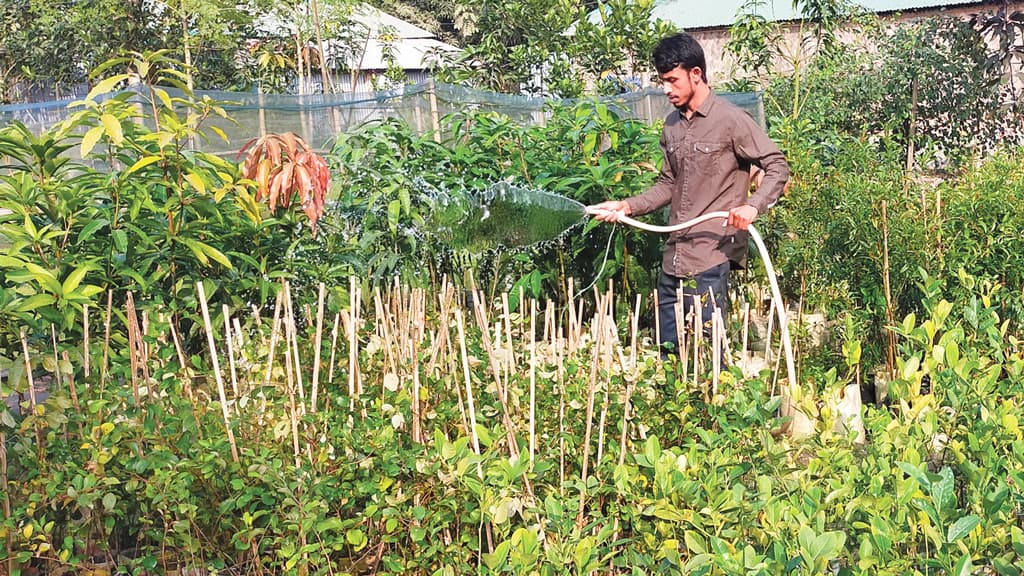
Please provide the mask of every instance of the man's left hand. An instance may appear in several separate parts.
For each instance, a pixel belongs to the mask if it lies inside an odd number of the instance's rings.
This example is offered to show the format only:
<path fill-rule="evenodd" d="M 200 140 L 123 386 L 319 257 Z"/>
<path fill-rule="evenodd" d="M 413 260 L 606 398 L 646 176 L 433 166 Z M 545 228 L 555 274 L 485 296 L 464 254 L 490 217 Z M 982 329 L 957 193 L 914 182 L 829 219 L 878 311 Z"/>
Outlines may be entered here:
<path fill-rule="evenodd" d="M 741 230 L 746 230 L 758 215 L 758 210 L 754 206 L 748 205 L 744 205 L 734 208 L 729 211 L 729 215 L 727 220 L 727 224 Z"/>

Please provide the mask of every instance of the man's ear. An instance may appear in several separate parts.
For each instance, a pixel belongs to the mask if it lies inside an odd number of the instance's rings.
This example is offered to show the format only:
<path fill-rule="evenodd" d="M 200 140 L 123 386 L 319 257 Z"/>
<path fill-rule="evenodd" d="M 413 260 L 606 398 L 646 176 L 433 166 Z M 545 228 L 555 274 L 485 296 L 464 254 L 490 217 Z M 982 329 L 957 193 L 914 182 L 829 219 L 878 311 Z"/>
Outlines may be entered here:
<path fill-rule="evenodd" d="M 699 67 L 694 67 L 689 70 L 691 76 L 691 80 L 694 82 L 704 81 L 704 71 Z"/>

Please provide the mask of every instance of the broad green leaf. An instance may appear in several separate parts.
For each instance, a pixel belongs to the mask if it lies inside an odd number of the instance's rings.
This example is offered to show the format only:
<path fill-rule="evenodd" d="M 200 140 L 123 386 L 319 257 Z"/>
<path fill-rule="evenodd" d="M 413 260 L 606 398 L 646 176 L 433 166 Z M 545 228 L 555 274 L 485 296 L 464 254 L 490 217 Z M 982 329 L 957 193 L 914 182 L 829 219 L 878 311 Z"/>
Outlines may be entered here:
<path fill-rule="evenodd" d="M 116 84 L 125 80 L 128 78 L 128 74 L 117 74 L 104 79 L 97 83 L 90 91 L 86 97 L 87 102 L 95 99 L 98 96 L 110 92 Z"/>
<path fill-rule="evenodd" d="M 36 264 L 29 262 L 25 266 L 34 279 L 47 290 L 54 294 L 59 294 L 61 291 L 61 284 L 51 271 L 47 270 Z"/>
<path fill-rule="evenodd" d="M 661 449 L 658 437 L 653 435 L 645 441 L 644 455 L 652 466 L 660 457 L 661 453 Z"/>
<path fill-rule="evenodd" d="M 351 528 L 346 533 L 346 540 L 357 552 L 366 546 L 368 540 L 364 533 L 359 528 Z"/>
<path fill-rule="evenodd" d="M 126 169 L 125 175 L 131 174 L 142 168 L 152 164 L 161 160 L 163 157 L 154 155 L 152 156 L 145 156 L 136 161 L 127 171 Z"/>
<path fill-rule="evenodd" d="M 78 243 L 86 243 L 93 235 L 96 231 L 109 224 L 109 220 L 105 219 L 97 219 L 91 221 L 84 226 L 78 237 Z"/>
<path fill-rule="evenodd" d="M 111 114 L 105 113 L 101 115 L 101 121 L 104 127 L 104 130 L 111 142 L 116 146 L 120 146 L 123 141 L 123 131 L 120 122 Z"/>
<path fill-rule="evenodd" d="M 960 559 L 955 566 L 952 573 L 953 576 L 971 576 L 973 573 L 973 563 L 970 554 L 965 554 Z"/>
<path fill-rule="evenodd" d="M 954 543 L 968 534 L 982 522 L 979 517 L 973 514 L 961 518 L 949 527 L 947 534 L 947 543 Z"/>
<path fill-rule="evenodd" d="M 226 268 L 231 269 L 232 267 L 230 260 L 219 250 L 205 243 L 200 243 L 203 251 L 206 255 Z"/>
<path fill-rule="evenodd" d="M 47 305 L 53 304 L 55 300 L 53 295 L 45 293 L 32 296 L 21 302 L 17 309 L 20 312 L 28 312 Z"/>
<path fill-rule="evenodd" d="M 204 194 L 206 193 L 206 183 L 198 174 L 194 173 L 189 173 L 184 176 L 185 180 L 195 188 L 199 193 Z"/>
<path fill-rule="evenodd" d="M 209 126 L 209 129 L 212 131 L 226 143 L 230 141 L 226 134 L 223 130 L 216 126 Z"/>
<path fill-rule="evenodd" d="M 686 547 L 691 553 L 700 554 L 707 554 L 707 547 L 701 535 L 692 530 L 688 530 L 684 532 L 684 540 Z"/>
<path fill-rule="evenodd" d="M 118 229 L 113 231 L 112 235 L 113 237 L 115 249 L 120 253 L 124 253 L 127 252 L 127 236 L 126 232 L 122 229 Z"/>
<path fill-rule="evenodd" d="M 203 244 L 195 240 L 186 238 L 178 238 L 177 240 L 189 248 L 198 260 L 205 266 L 209 266 L 209 260 L 203 248 Z"/>
<path fill-rule="evenodd" d="M 171 109 L 174 107 L 170 97 L 166 91 L 158 87 L 153 87 L 153 91 L 158 98 L 159 98 L 161 102 L 166 108 Z"/>
<path fill-rule="evenodd" d="M 920 486 L 924 489 L 928 489 L 930 487 L 931 483 L 925 473 L 915 466 L 906 462 L 897 462 L 897 467 L 909 476 L 917 481 Z"/>
<path fill-rule="evenodd" d="M 66 295 L 76 290 L 92 266 L 84 265 L 77 268 L 70 273 L 64 281 L 61 288 L 61 293 Z"/>
<path fill-rule="evenodd" d="M 87 157 L 95 146 L 104 133 L 104 128 L 101 126 L 96 126 L 87 131 L 83 137 L 81 142 L 80 155 L 83 158 Z"/>

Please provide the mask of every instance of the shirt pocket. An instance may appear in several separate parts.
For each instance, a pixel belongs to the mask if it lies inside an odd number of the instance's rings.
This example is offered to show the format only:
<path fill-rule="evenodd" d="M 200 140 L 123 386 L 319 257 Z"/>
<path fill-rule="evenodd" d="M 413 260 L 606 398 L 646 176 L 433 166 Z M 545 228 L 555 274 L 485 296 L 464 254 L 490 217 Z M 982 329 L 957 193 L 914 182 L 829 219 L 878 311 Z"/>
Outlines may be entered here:
<path fill-rule="evenodd" d="M 690 153 L 694 166 L 695 171 L 703 178 L 715 178 L 729 170 L 736 168 L 737 161 L 732 153 L 730 142 L 714 141 L 698 141 L 693 144 Z"/>

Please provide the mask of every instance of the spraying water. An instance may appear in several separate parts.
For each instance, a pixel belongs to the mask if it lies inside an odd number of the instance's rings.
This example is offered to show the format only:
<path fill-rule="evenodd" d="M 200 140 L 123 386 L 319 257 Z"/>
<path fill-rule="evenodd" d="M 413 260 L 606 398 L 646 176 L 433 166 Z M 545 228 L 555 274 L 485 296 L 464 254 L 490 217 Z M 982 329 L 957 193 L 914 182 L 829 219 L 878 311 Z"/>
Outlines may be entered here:
<path fill-rule="evenodd" d="M 514 249 L 556 239 L 585 220 L 585 209 L 582 204 L 566 197 L 527 187 L 502 182 L 492 185 L 483 192 L 475 194 L 445 194 L 436 198 L 436 204 L 428 221 L 432 234 L 452 249 L 477 253 L 500 248 Z"/>

